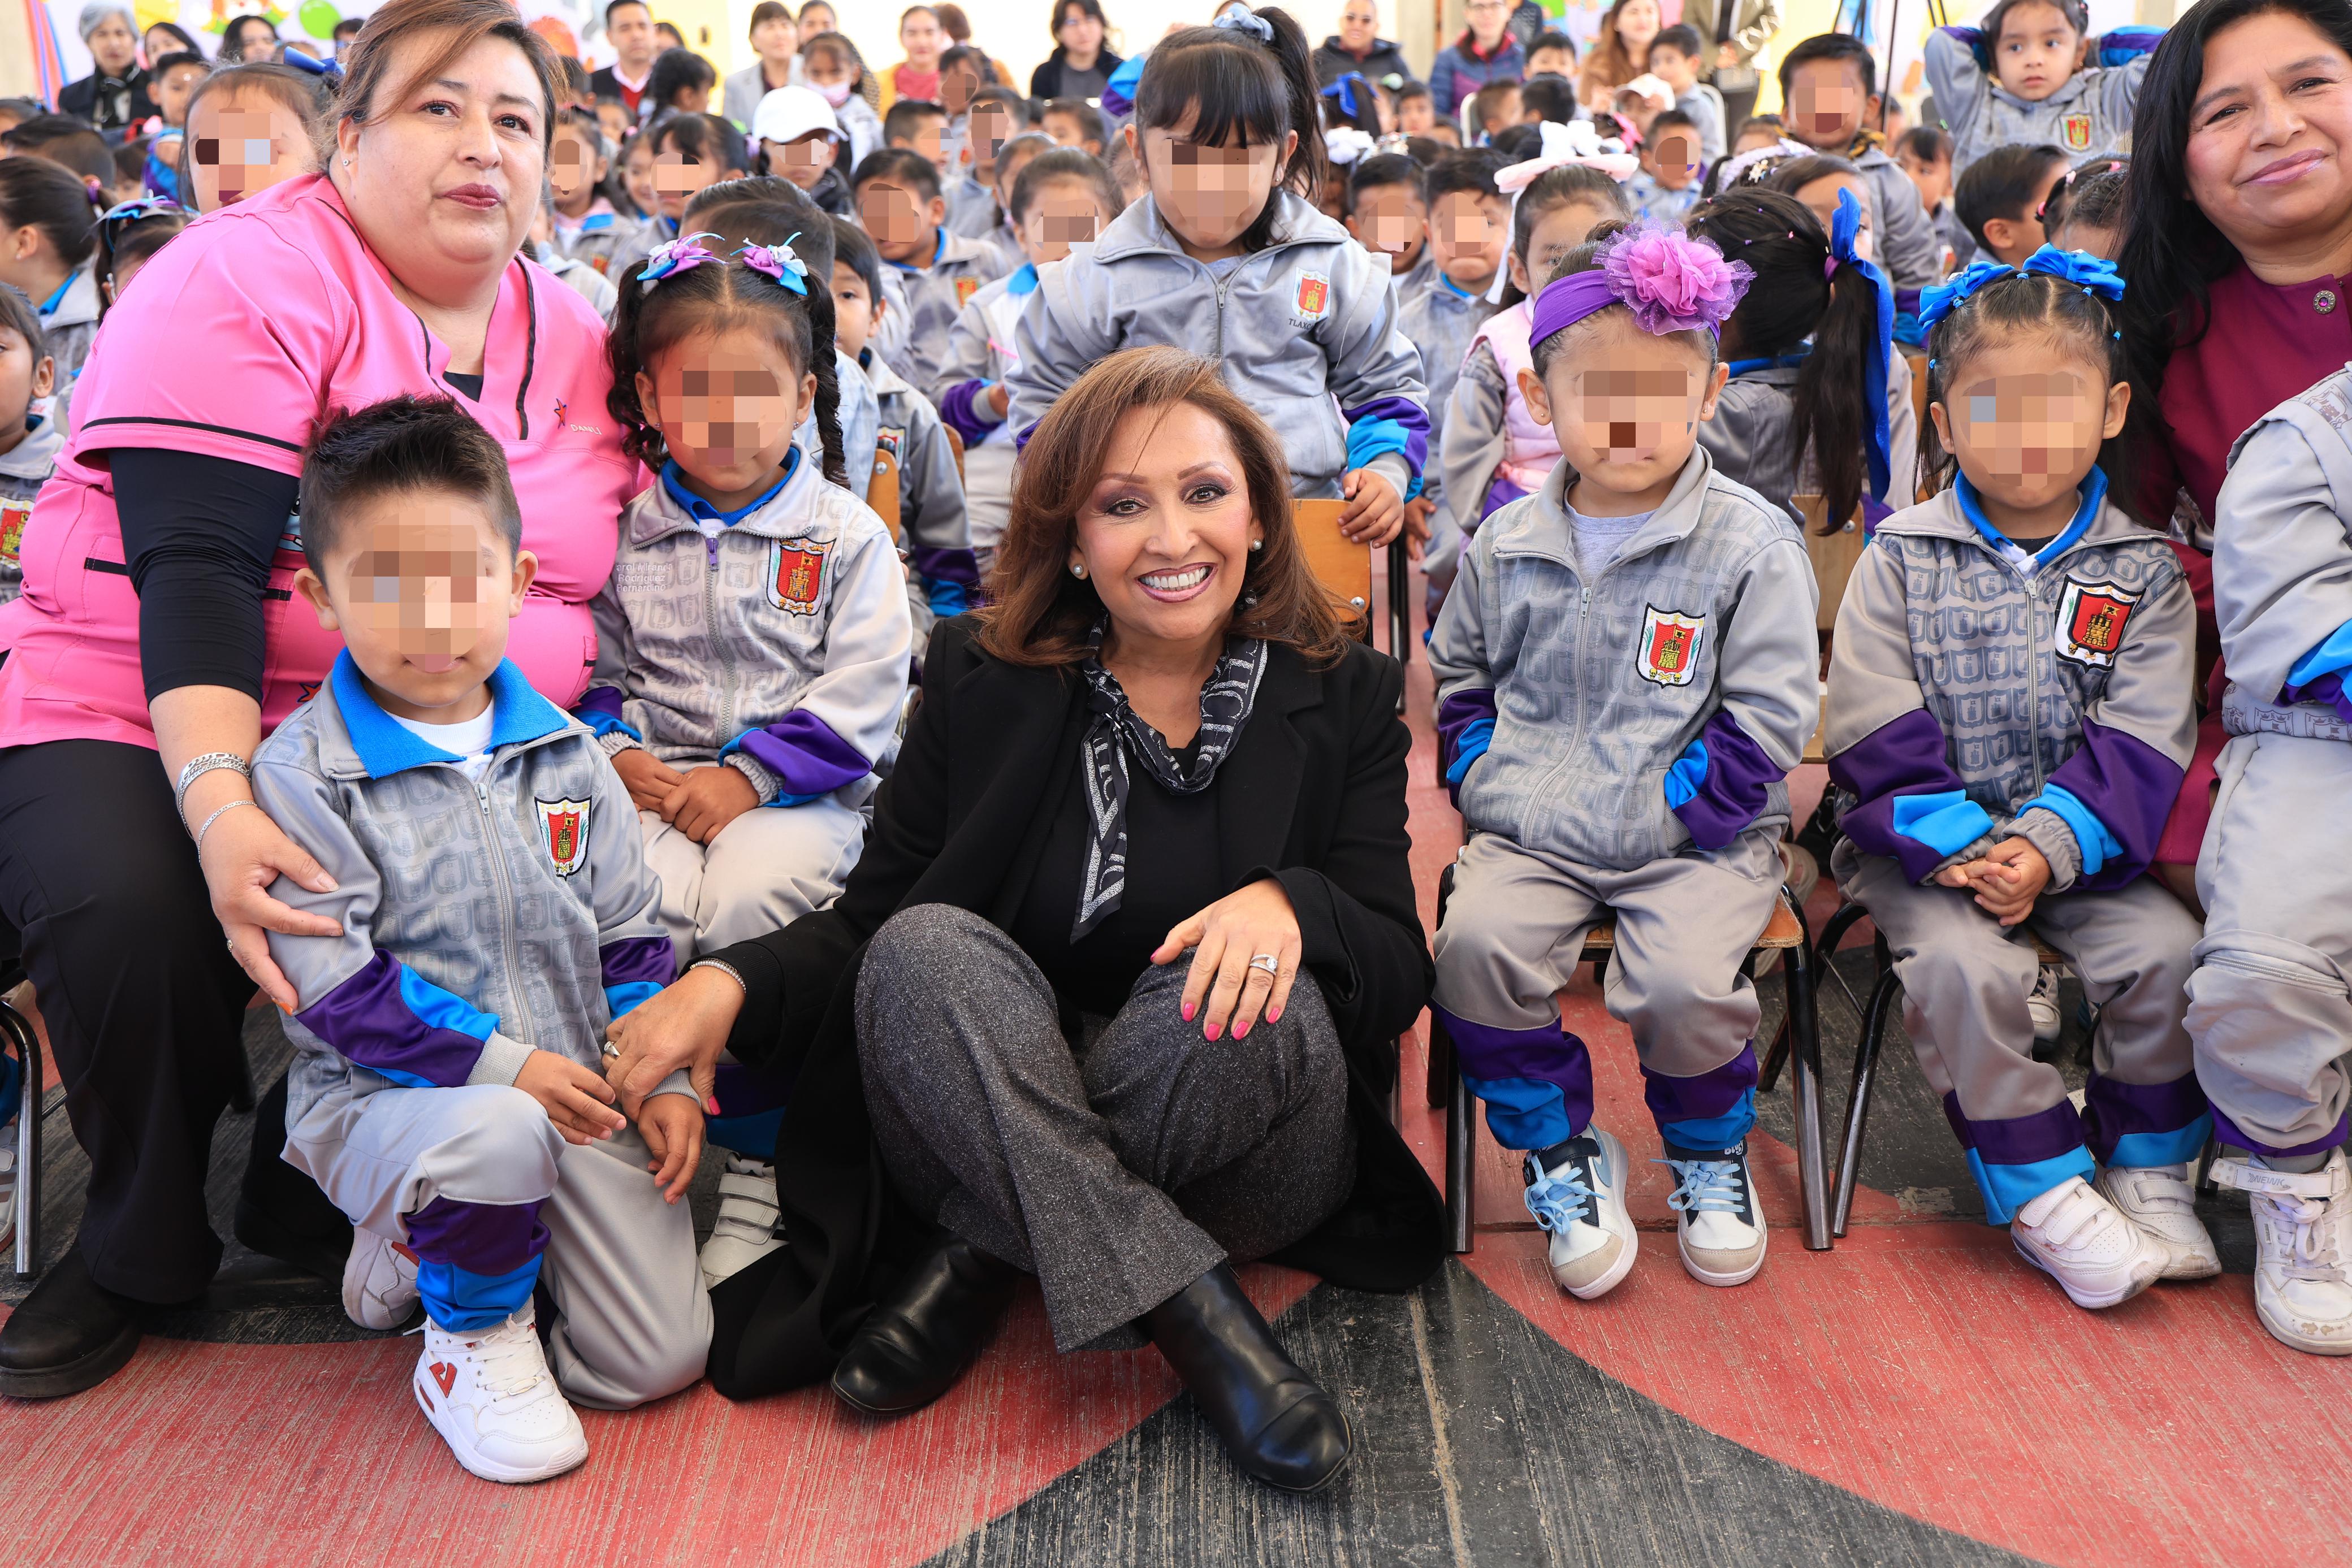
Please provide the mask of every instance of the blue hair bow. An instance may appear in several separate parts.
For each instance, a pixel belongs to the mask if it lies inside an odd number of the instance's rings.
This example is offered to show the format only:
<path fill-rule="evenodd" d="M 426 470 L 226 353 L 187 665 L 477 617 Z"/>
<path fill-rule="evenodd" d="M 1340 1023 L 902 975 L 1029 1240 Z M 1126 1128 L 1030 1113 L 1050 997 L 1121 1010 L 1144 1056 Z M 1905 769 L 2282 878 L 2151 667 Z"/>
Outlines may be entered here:
<path fill-rule="evenodd" d="M 1321 89 L 1319 96 L 1337 100 L 1343 113 L 1353 120 L 1360 114 L 1355 84 L 1364 83 L 1368 90 L 1370 85 L 1360 73 L 1351 71 L 1344 74 L 1335 81 Z"/>
<path fill-rule="evenodd" d="M 2004 263 L 1987 259 L 1975 261 L 1947 283 L 1922 290 L 1918 319 L 1924 331 L 1934 328 L 1988 283 L 2014 275 L 2017 270 Z"/>
<path fill-rule="evenodd" d="M 2045 244 L 2026 259 L 2021 267 L 2023 273 L 2053 276 L 2077 286 L 2109 301 L 2120 301 L 2126 284 L 2111 261 L 2079 250 L 2068 251 Z"/>
<path fill-rule="evenodd" d="M 297 47 L 289 47 L 283 51 L 282 63 L 293 68 L 323 78 L 336 83 L 341 82 L 345 74 L 341 66 L 333 60 L 321 60 Z"/>
<path fill-rule="evenodd" d="M 1892 283 L 1884 270 L 1857 253 L 1861 217 L 1860 204 L 1852 188 L 1841 188 L 1831 228 L 1831 273 L 1849 267 L 1858 270 L 1872 286 L 1875 298 L 1874 351 L 1866 356 L 1864 392 L 1870 412 L 1866 456 L 1873 496 L 1888 496 L 1892 480 L 1887 382 L 1892 357 L 1895 310 Z"/>
<path fill-rule="evenodd" d="M 1244 5 L 1235 4 L 1213 20 L 1213 26 L 1248 33 L 1263 45 L 1272 45 L 1275 40 L 1275 31 L 1271 24 Z"/>

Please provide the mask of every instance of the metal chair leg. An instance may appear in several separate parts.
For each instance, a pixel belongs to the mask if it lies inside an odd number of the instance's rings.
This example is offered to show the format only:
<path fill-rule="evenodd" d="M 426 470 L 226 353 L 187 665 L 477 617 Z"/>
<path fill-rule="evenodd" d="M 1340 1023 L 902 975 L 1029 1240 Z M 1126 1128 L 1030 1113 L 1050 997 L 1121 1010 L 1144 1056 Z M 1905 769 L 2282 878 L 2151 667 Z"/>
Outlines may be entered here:
<path fill-rule="evenodd" d="M 1784 966 L 1795 1119 L 1807 1250 L 1828 1250 L 1832 1247 L 1822 1113 L 1820 1039 L 1810 933 L 1805 933 L 1798 946 L 1784 951 Z M 1789 899 L 1801 929 L 1805 921 L 1801 906 Z"/>
<path fill-rule="evenodd" d="M 1411 664 L 1412 618 L 1410 600 L 1410 568 L 1404 546 L 1401 538 L 1387 548 L 1389 617 L 1391 653 L 1402 666 Z"/>
<path fill-rule="evenodd" d="M 1451 1079 L 1454 1067 L 1454 1053 L 1450 1035 L 1433 1009 L 1429 1016 L 1429 1032 L 1425 1080 L 1425 1102 L 1432 1110 L 1447 1104 Z"/>
<path fill-rule="evenodd" d="M 1456 1254 L 1468 1254 L 1474 1248 L 1477 1115 L 1476 1103 L 1453 1053 L 1449 1050 L 1446 1080 L 1445 1193 L 1449 1248 Z"/>
<path fill-rule="evenodd" d="M 1882 965 L 1881 976 L 1871 995 L 1857 1044 L 1853 1082 L 1845 1112 L 1833 1206 L 1833 1235 L 1844 1237 L 1858 1181 L 1859 1164 L 1866 1131 L 1866 1123 L 1885 1025 L 1899 984 L 1890 966 Z"/>
<path fill-rule="evenodd" d="M 16 1050 L 24 1074 L 24 1087 L 17 1121 L 16 1158 L 15 1271 L 18 1279 L 31 1279 L 37 1273 L 41 1257 L 39 1218 L 41 1212 L 42 1138 L 44 1065 L 37 1036 L 28 1022 L 14 1009 L 0 1001 L 0 1031 Z"/>

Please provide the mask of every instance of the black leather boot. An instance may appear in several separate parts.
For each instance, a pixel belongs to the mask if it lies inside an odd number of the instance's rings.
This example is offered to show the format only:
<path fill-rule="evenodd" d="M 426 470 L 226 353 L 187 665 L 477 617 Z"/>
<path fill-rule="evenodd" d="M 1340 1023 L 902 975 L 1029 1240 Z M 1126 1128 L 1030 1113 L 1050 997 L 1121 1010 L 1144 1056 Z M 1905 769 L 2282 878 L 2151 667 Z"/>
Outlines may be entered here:
<path fill-rule="evenodd" d="M 142 1338 L 133 1303 L 97 1284 L 77 1246 L 63 1256 L 0 1328 L 0 1396 L 22 1399 L 51 1398 L 77 1394 L 97 1385 L 130 1362 Z"/>
<path fill-rule="evenodd" d="M 1324 1488 L 1345 1469 L 1353 1443 L 1345 1411 L 1288 1357 L 1227 1266 L 1221 1264 L 1139 1321 L 1175 1370 L 1237 1464 L 1254 1477 L 1281 1490 L 1307 1493 Z"/>
<path fill-rule="evenodd" d="M 832 1377 L 831 1387 L 841 1400 L 868 1415 L 899 1415 L 923 1407 L 946 1393 L 971 1364 L 1010 1303 L 1023 1271 L 950 1235 L 909 1270 L 890 1301 L 877 1305 L 858 1329 Z"/>

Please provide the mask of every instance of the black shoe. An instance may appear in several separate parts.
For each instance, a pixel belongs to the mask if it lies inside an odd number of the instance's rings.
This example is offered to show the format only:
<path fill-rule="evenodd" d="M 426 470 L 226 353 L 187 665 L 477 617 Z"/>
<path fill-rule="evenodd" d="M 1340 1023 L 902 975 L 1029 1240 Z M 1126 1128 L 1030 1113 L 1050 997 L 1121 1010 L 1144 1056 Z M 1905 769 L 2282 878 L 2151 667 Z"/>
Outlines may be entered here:
<path fill-rule="evenodd" d="M 305 1271 L 339 1283 L 353 1239 L 351 1223 L 308 1176 L 287 1164 L 279 1154 L 285 1142 L 287 1081 L 283 1074 L 257 1105 L 253 1140 L 234 1216 L 233 1229 L 238 1241 L 256 1253 L 289 1263 Z"/>
<path fill-rule="evenodd" d="M 80 1393 L 104 1381 L 131 1360 L 142 1338 L 135 1303 L 97 1284 L 78 1248 L 70 1249 L 0 1327 L 0 1396 L 21 1399 L 52 1398 Z"/>
<path fill-rule="evenodd" d="M 1346 1468 L 1353 1445 L 1345 1411 L 1291 1360 L 1227 1267 L 1222 1263 L 1139 1321 L 1141 1327 L 1170 1362 L 1241 1469 L 1271 1486 L 1295 1492 L 1312 1492 L 1328 1484 Z"/>
<path fill-rule="evenodd" d="M 835 1395 L 852 1406 L 869 1415 L 898 1415 L 921 1408 L 945 1394 L 971 1364 L 1008 1306 L 1023 1272 L 961 1239 L 950 1236 L 909 1271 L 890 1301 L 877 1306 L 858 1329 L 830 1381 Z"/>

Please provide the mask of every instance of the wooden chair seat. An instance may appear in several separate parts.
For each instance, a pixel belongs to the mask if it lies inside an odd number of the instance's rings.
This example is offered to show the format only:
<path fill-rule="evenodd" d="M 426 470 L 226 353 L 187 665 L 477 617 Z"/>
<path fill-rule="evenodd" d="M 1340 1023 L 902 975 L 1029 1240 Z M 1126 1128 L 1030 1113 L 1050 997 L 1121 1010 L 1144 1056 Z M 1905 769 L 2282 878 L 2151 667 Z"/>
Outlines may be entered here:
<path fill-rule="evenodd" d="M 1783 950 L 1801 946 L 1805 940 L 1803 929 L 1785 902 L 1776 903 L 1771 916 L 1763 931 L 1752 945 L 1755 949 Z M 1590 961 L 1604 956 L 1614 949 L 1614 921 L 1603 921 L 1586 934 L 1580 962 Z"/>

